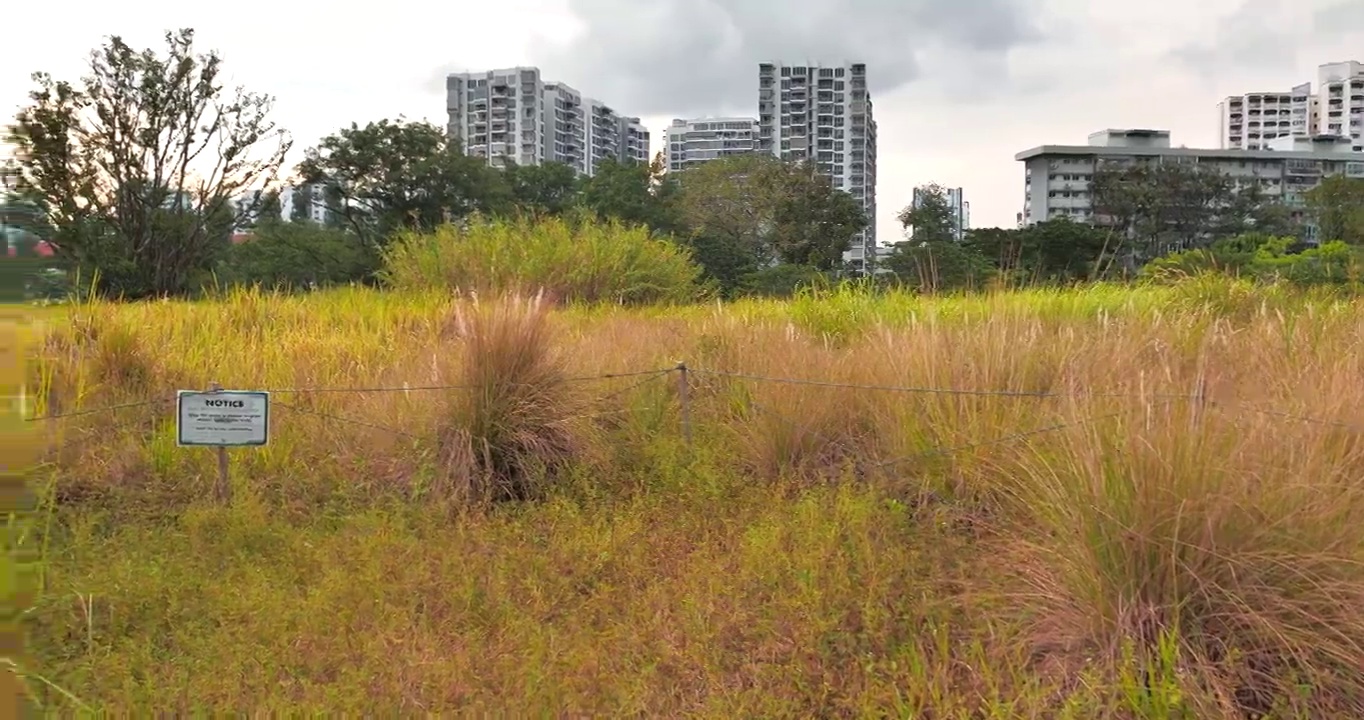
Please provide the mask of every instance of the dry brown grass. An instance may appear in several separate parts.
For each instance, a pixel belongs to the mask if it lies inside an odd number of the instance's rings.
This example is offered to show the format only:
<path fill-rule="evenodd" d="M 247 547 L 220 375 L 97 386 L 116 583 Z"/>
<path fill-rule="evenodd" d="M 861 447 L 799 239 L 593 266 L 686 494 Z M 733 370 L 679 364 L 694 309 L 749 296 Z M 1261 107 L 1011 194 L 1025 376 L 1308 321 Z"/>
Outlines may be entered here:
<path fill-rule="evenodd" d="M 36 612 L 35 641 L 50 677 L 84 697 L 116 707 L 187 707 L 182 691 L 212 707 L 586 714 L 965 717 L 1364 717 L 1364 462 L 1364 328 L 1357 305 L 1201 289 L 1199 305 L 1183 290 L 1005 294 L 972 299 L 838 298 L 653 311 L 546 311 L 530 300 L 465 305 L 450 298 L 342 292 L 298 301 L 240 294 L 214 306 L 83 307 L 81 327 L 100 327 L 100 339 L 61 329 L 34 376 L 63 411 L 128 401 L 139 396 L 102 362 L 139 366 L 137 389 L 219 381 L 230 387 L 473 386 L 474 392 L 277 393 L 286 403 L 269 448 L 234 454 L 236 494 L 230 509 L 205 504 L 212 458 L 174 448 L 168 408 L 144 407 L 70 418 L 53 437 L 62 505 L 50 593 Z M 676 377 L 570 382 L 571 377 L 670 367 L 681 360 L 692 368 L 693 446 L 682 444 Z M 453 524 L 439 504 L 466 498 L 536 498 L 471 512 Z M 862 386 L 875 389 L 741 379 L 724 372 Z M 99 598 L 91 615 L 74 596 Z"/>
<path fill-rule="evenodd" d="M 545 482 L 566 471 L 569 462 L 581 453 L 592 425 L 585 421 L 586 398 L 573 383 L 559 349 L 553 346 L 547 315 L 549 306 L 540 295 L 529 299 L 505 298 L 488 304 L 477 299 L 455 310 L 454 331 L 462 350 L 457 387 L 448 393 L 448 407 L 436 438 L 439 461 L 450 482 L 449 495 L 458 502 L 481 502 L 530 499 L 541 494 Z"/>

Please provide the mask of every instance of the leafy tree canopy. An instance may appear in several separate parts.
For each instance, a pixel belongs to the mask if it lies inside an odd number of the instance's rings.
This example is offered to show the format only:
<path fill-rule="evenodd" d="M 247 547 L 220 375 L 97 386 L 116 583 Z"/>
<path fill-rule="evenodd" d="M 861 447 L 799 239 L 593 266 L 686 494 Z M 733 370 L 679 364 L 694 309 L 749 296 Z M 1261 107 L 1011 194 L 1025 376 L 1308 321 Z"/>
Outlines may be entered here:
<path fill-rule="evenodd" d="M 1339 240 L 1351 245 L 1364 245 L 1364 180 L 1336 175 L 1325 178 L 1321 184 L 1306 194 L 1307 207 L 1318 229 L 1318 238 L 1323 241 Z"/>
<path fill-rule="evenodd" d="M 401 119 L 372 122 L 362 127 L 355 124 L 321 140 L 316 147 L 309 149 L 297 172 L 303 184 L 320 183 L 335 190 L 336 212 L 346 227 L 374 247 L 381 247 L 389 236 L 398 230 L 425 230 L 478 213 L 496 214 L 510 209 L 513 197 L 505 177 L 481 158 L 465 156 L 457 140 L 449 138 L 444 129 L 426 122 L 409 122 Z"/>
<path fill-rule="evenodd" d="M 242 90 L 224 91 L 221 78 L 221 60 L 216 53 L 196 54 L 192 29 L 165 34 L 165 53 L 133 49 L 116 35 L 90 54 L 87 75 L 77 82 L 59 81 L 44 73 L 35 74 L 29 105 L 20 110 L 7 135 L 17 150 L 18 194 L 42 207 L 48 231 L 46 237 L 59 257 L 75 269 L 99 270 L 100 292 L 132 298 L 181 294 L 191 289 L 192 279 L 225 250 L 239 211 L 233 200 L 249 187 L 273 183 L 291 140 L 268 118 L 274 100 Z"/>

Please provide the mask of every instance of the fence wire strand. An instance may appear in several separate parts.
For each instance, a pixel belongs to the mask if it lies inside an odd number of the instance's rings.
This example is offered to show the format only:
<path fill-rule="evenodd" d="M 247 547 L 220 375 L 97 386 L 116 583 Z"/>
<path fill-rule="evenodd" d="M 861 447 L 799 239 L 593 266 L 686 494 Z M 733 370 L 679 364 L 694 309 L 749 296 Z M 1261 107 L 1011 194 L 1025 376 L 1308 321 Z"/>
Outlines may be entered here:
<path fill-rule="evenodd" d="M 675 371 L 675 368 L 655 371 L 648 373 L 648 376 L 623 388 L 615 390 L 597 398 L 595 402 L 601 402 L 618 397 L 645 385 L 657 379 L 668 375 Z"/>
<path fill-rule="evenodd" d="M 1063 393 L 1040 391 L 999 390 L 983 390 L 960 388 L 941 388 L 863 384 L 768 376 L 708 369 L 691 369 L 697 374 L 779 384 L 801 385 L 842 389 L 879 391 L 912 394 L 930 394 L 993 397 L 1054 398 L 1145 398 L 1161 400 L 1199 400 L 1200 396 L 1193 394 L 1156 394 L 1144 395 L 1136 393 Z"/>
<path fill-rule="evenodd" d="M 347 417 L 299 407 L 274 400 L 272 404 L 299 413 L 358 426 L 377 430 L 412 439 L 421 440 L 419 436 L 391 427 Z"/>
<path fill-rule="evenodd" d="M 148 400 L 116 404 L 65 413 L 58 413 L 24 418 L 24 422 L 34 422 L 72 418 L 120 410 L 151 406 L 159 404 L 172 402 L 173 400 L 166 398 Z"/>
<path fill-rule="evenodd" d="M 313 394 L 374 393 L 453 390 L 476 390 L 477 386 L 458 384 L 436 384 L 434 385 L 420 385 L 349 387 L 303 387 L 267 388 L 260 391 L 275 394 Z M 652 370 L 606 373 L 594 375 L 568 377 L 563 380 L 572 383 L 597 381 L 629 377 L 636 377 L 671 372 L 673 368 L 661 370 Z"/>
<path fill-rule="evenodd" d="M 880 391 L 896 393 L 991 397 L 1041 398 L 1116 398 L 1158 400 L 1166 404 L 1179 401 L 1205 402 L 1212 406 L 1226 407 L 1226 402 L 1206 400 L 1201 394 L 1071 393 L 1007 390 L 981 390 L 965 388 L 938 388 L 850 383 L 770 376 L 748 373 L 687 367 L 694 376 L 724 377 L 738 380 L 852 390 Z M 882 468 L 921 458 L 967 451 L 976 448 L 1005 443 L 1119 415 L 1126 411 L 1023 431 L 991 440 L 938 448 L 876 463 L 871 468 Z M 406 385 L 402 386 L 272 388 L 261 391 L 273 394 L 313 394 L 375 393 L 474 389 L 466 385 Z M 564 378 L 566 382 L 589 382 L 632 377 L 640 379 L 636 382 L 598 397 L 598 403 L 618 397 L 679 370 L 680 365 L 669 368 L 605 373 Z M 61 420 L 175 402 L 175 397 L 121 403 L 92 408 L 25 418 L 26 422 Z M 413 434 L 394 428 L 302 407 L 276 400 L 272 403 L 295 412 L 369 428 L 409 438 L 419 438 Z M 1340 428 L 1360 433 L 1362 428 L 1355 424 L 1300 415 L 1245 403 L 1244 408 L 1250 411 L 1287 420 Z M 789 423 L 797 421 L 748 398 L 753 409 Z M 819 437 L 832 444 L 840 444 L 818 433 Z"/>

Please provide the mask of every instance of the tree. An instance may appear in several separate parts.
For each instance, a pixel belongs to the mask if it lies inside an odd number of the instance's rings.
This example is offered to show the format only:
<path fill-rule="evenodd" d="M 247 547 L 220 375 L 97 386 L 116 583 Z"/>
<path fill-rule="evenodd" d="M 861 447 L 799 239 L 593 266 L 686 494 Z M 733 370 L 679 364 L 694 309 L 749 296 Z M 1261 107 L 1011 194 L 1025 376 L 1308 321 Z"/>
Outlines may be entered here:
<path fill-rule="evenodd" d="M 777 213 L 782 197 L 785 169 L 781 160 L 771 155 L 745 154 L 714 159 L 679 174 L 678 209 L 680 218 L 691 234 L 705 236 L 715 242 L 726 244 L 761 265 L 774 262 L 778 256 L 771 238 L 778 222 Z"/>
<path fill-rule="evenodd" d="M 1139 263 L 1175 250 L 1207 247 L 1218 240 L 1254 230 L 1267 231 L 1280 230 L 1286 221 L 1285 213 L 1253 184 L 1242 184 L 1226 174 L 1194 164 L 1175 162 L 1144 162 L 1120 167 L 1099 167 L 1094 174 L 1091 189 L 1096 224 L 1112 231 L 1116 247 L 1121 247 Z"/>
<path fill-rule="evenodd" d="M 897 215 L 909 239 L 897 243 L 883 264 L 901 283 L 932 292 L 981 284 L 993 270 L 988 259 L 973 248 L 966 247 L 957 241 L 956 224 L 946 191 L 938 184 L 930 184 L 920 188 L 911 204 Z"/>
<path fill-rule="evenodd" d="M 578 178 L 573 168 L 563 163 L 549 162 L 538 165 L 519 166 L 509 162 L 504 172 L 513 201 L 518 208 L 529 212 L 556 215 L 564 214 L 575 202 L 578 190 Z"/>
<path fill-rule="evenodd" d="M 674 209 L 669 201 L 668 183 L 654 173 L 650 165 L 633 162 L 620 162 L 612 158 L 606 158 L 597 165 L 594 175 L 584 180 L 579 198 L 581 206 L 603 219 L 616 219 L 628 224 L 644 225 L 658 233 L 674 233 L 679 229 Z"/>
<path fill-rule="evenodd" d="M 480 158 L 464 155 L 457 140 L 449 138 L 443 128 L 424 122 L 410 123 L 401 119 L 372 122 L 361 128 L 355 124 L 321 140 L 317 147 L 309 149 L 297 171 L 303 184 L 323 183 L 335 192 L 335 211 L 342 224 L 372 247 L 382 247 L 393 233 L 400 230 L 429 230 L 445 222 L 462 219 L 474 213 L 497 214 L 510 208 L 512 197 L 504 176 Z"/>
<path fill-rule="evenodd" d="M 263 193 L 260 197 L 256 213 L 252 220 L 252 225 L 258 224 L 262 221 L 281 219 L 283 210 L 280 190 L 272 189 Z"/>
<path fill-rule="evenodd" d="M 919 189 L 914 202 L 901 211 L 898 218 L 906 232 L 915 244 L 956 241 L 956 236 L 953 212 L 947 198 L 947 193 L 940 185 L 930 184 Z"/>
<path fill-rule="evenodd" d="M 39 88 L 30 93 L 30 105 L 20 110 L 8 135 L 17 149 L 20 195 L 40 206 L 52 231 L 47 239 L 60 259 L 79 269 L 100 271 L 100 292 L 128 297 L 179 295 L 191 289 L 193 274 L 206 269 L 229 244 L 228 237 L 240 214 L 254 212 L 254 208 L 238 209 L 232 200 L 248 187 L 273 183 L 290 142 L 286 133 L 269 120 L 273 99 L 241 90 L 226 94 L 221 85 L 219 55 L 194 53 L 192 29 L 166 34 L 167 54 L 159 57 L 153 50 L 135 51 L 116 35 L 89 56 L 89 74 L 79 82 L 56 81 L 42 72 L 32 76 Z"/>
<path fill-rule="evenodd" d="M 926 292 L 941 292 L 962 289 L 978 289 L 984 286 L 996 272 L 989 259 L 973 248 L 956 241 L 939 241 L 921 243 L 913 241 L 899 243 L 894 251 L 884 262 L 884 268 L 890 271 L 898 283 Z"/>
<path fill-rule="evenodd" d="M 712 282 L 722 297 L 733 297 L 748 285 L 753 274 L 759 272 L 764 265 L 750 248 L 731 242 L 726 238 L 701 232 L 696 232 L 681 237 L 679 242 L 690 249 L 694 261 L 701 266 L 705 280 Z"/>
<path fill-rule="evenodd" d="M 1364 179 L 1349 178 L 1341 175 L 1335 175 L 1323 179 L 1322 183 L 1306 194 L 1307 207 L 1318 229 L 1318 237 L 1323 242 L 1338 240 L 1354 245 L 1364 245 Z"/>
<path fill-rule="evenodd" d="M 996 268 L 1003 272 L 1018 274 L 1034 282 L 1065 282 L 1094 279 L 1102 271 L 1108 243 L 1108 234 L 1091 226 L 1060 218 L 1042 222 L 1020 229 L 984 228 L 968 232 L 962 245 L 992 260 Z"/>
<path fill-rule="evenodd" d="M 697 260 L 706 270 L 707 276 L 719 282 L 725 292 L 738 291 L 745 276 L 778 262 L 826 271 L 841 267 L 842 257 L 857 233 L 866 227 L 869 221 L 857 200 L 834 187 L 830 181 L 808 164 L 786 162 L 767 154 L 742 154 L 712 160 L 680 174 L 676 191 L 678 215 L 686 229 Z"/>
<path fill-rule="evenodd" d="M 373 248 L 352 233 L 310 222 L 285 222 L 276 217 L 260 221 L 250 239 L 232 247 L 217 268 L 218 279 L 226 284 L 255 285 L 273 289 L 304 289 L 366 280 L 378 269 L 379 259 Z"/>
<path fill-rule="evenodd" d="M 804 288 L 817 286 L 826 281 L 827 275 L 814 267 L 784 263 L 753 272 L 743 277 L 739 290 L 743 295 L 770 297 L 791 297 Z"/>
<path fill-rule="evenodd" d="M 835 188 L 829 178 L 819 173 L 810 164 L 784 164 L 779 186 L 775 192 L 776 206 L 773 211 L 775 230 L 772 236 L 773 249 L 782 262 L 827 271 L 842 266 L 842 256 L 849 248 L 855 235 L 868 226 L 869 220 L 859 202 L 849 194 Z"/>

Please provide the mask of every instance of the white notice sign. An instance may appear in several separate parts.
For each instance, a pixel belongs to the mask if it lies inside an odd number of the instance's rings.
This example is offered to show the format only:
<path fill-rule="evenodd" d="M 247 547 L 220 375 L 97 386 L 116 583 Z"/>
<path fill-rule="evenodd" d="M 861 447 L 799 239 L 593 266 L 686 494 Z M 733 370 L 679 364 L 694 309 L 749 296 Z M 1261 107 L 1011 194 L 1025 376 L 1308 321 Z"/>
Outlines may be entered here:
<path fill-rule="evenodd" d="M 177 444 L 181 446 L 261 446 L 267 444 L 269 433 L 269 393 L 249 391 L 192 391 L 182 390 L 177 392 Z"/>

